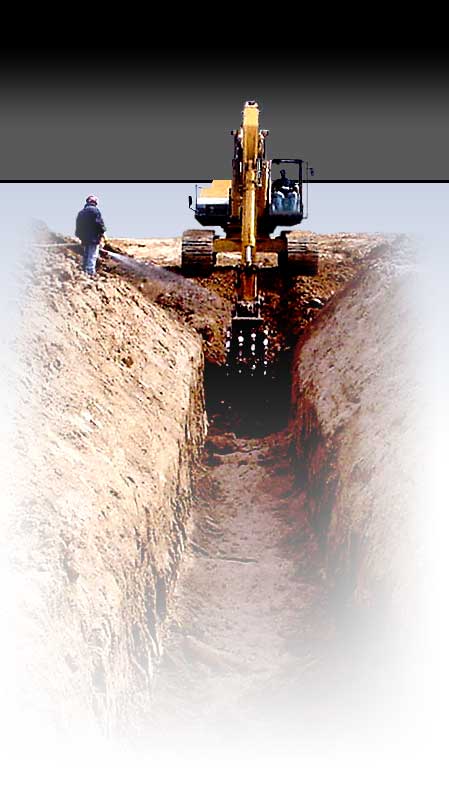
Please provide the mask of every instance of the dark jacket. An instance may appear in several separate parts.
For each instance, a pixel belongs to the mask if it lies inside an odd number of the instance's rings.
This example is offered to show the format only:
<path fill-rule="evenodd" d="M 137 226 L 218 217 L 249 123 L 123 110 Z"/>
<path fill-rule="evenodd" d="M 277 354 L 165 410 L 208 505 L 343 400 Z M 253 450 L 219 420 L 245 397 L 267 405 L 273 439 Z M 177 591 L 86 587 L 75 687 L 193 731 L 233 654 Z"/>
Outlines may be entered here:
<path fill-rule="evenodd" d="M 283 193 L 285 195 L 294 190 L 295 190 L 295 182 L 286 177 L 280 178 L 274 181 L 272 185 L 272 190 Z"/>
<path fill-rule="evenodd" d="M 101 213 L 97 206 L 92 204 L 86 204 L 82 210 L 78 213 L 76 221 L 76 236 L 81 240 L 83 244 L 98 244 L 102 236 L 106 229 Z"/>

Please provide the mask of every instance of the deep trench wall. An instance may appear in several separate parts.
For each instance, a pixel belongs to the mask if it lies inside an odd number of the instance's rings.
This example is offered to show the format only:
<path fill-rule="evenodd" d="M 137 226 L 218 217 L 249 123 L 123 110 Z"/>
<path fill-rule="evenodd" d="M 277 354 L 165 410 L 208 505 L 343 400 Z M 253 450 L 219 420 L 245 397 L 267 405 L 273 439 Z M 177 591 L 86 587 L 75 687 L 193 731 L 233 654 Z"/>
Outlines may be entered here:
<path fill-rule="evenodd" d="M 425 440 L 422 425 L 422 391 L 420 385 L 419 362 L 422 327 L 417 317 L 416 296 L 419 279 L 413 268 L 413 258 L 403 244 L 402 250 L 391 250 L 367 263 L 349 286 L 335 297 L 313 324 L 297 347 L 293 367 L 293 429 L 297 478 L 306 493 L 306 507 L 311 527 L 334 600 L 333 607 L 337 622 L 350 614 L 355 621 L 358 615 L 391 625 L 392 615 L 407 609 L 404 593 L 412 594 L 416 585 L 417 536 L 416 529 L 419 505 L 419 472 Z"/>
<path fill-rule="evenodd" d="M 124 278 L 106 277 L 91 284 L 80 273 L 79 258 L 68 250 L 41 249 L 29 269 L 19 348 L 15 493 L 15 557 L 20 592 L 19 625 L 20 690 L 25 717 L 71 733 L 88 728 L 109 733 L 139 731 L 150 707 L 152 673 L 161 650 L 161 632 L 190 526 L 193 472 L 206 432 L 203 395 L 203 357 L 200 337 L 149 301 Z"/>

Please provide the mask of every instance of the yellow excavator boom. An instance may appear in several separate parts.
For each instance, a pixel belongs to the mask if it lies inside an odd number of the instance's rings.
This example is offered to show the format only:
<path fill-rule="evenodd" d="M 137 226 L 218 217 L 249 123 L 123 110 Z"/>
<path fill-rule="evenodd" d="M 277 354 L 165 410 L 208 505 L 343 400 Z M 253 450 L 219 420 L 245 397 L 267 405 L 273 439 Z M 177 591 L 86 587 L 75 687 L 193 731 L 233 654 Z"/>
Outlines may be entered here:
<path fill-rule="evenodd" d="M 268 131 L 259 129 L 259 107 L 255 101 L 247 101 L 244 106 L 240 128 L 231 131 L 234 138 L 234 155 L 232 163 L 232 180 L 214 180 L 209 188 L 198 190 L 194 211 L 196 220 L 208 229 L 184 231 L 182 241 L 182 269 L 189 274 L 207 274 L 212 270 L 218 254 L 230 252 L 240 254 L 240 264 L 237 274 L 236 297 L 232 322 L 227 339 L 228 365 L 241 373 L 246 369 L 252 374 L 261 372 L 266 375 L 268 360 L 268 332 L 262 316 L 263 299 L 258 290 L 258 253 L 277 253 L 279 271 L 286 282 L 298 275 L 315 275 L 318 268 L 318 254 L 313 245 L 300 233 L 284 230 L 277 236 L 273 236 L 277 227 L 288 228 L 301 223 L 306 213 L 303 206 L 303 160 L 296 158 L 281 158 L 265 159 L 265 141 Z M 217 236 L 214 229 L 217 225 L 224 229 L 225 237 Z M 192 196 L 188 204 L 192 209 Z M 292 169 L 296 176 L 291 176 Z"/>
<path fill-rule="evenodd" d="M 242 266 L 251 266 L 255 260 L 257 228 L 256 197 L 256 181 L 259 134 L 259 106 L 247 102 L 243 111 L 242 136 L 243 157 L 242 164 L 242 227 L 241 231 L 242 251 Z"/>

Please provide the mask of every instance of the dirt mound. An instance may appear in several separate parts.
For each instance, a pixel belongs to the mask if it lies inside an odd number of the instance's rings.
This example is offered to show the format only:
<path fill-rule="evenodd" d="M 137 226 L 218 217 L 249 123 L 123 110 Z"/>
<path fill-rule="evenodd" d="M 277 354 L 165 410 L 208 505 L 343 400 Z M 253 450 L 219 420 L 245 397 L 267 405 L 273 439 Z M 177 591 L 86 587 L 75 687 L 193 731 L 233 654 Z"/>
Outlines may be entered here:
<path fill-rule="evenodd" d="M 422 348 L 423 324 L 417 310 L 420 280 L 415 272 L 413 250 L 404 239 L 386 253 L 372 252 L 355 280 L 316 319 L 302 339 L 295 355 L 293 382 L 297 482 L 305 491 L 305 509 L 319 547 L 323 553 L 323 574 L 328 581 L 330 602 L 340 636 L 345 638 L 344 651 L 368 671 L 373 681 L 403 665 L 403 657 L 398 660 L 395 647 L 403 653 L 398 638 L 413 635 L 412 617 L 416 612 L 419 549 L 417 531 L 420 496 L 420 459 L 424 457 L 424 390 L 418 359 Z"/>
<path fill-rule="evenodd" d="M 51 723 L 65 732 L 70 728 L 100 725 L 106 732 L 139 726 L 148 708 L 154 666 L 160 652 L 160 629 L 190 530 L 192 476 L 205 433 L 202 375 L 203 363 L 200 337 L 144 297 L 126 277 L 108 275 L 91 282 L 81 272 L 79 255 L 69 248 L 38 248 L 28 269 L 29 281 L 23 312 L 23 327 L 18 347 L 17 458 L 14 480 L 16 562 L 22 594 L 20 664 L 24 699 L 22 709 L 41 713 L 43 725 Z"/>
<path fill-rule="evenodd" d="M 264 298 L 263 315 L 272 331 L 272 345 L 275 353 L 292 346 L 325 304 L 357 274 L 369 257 L 386 251 L 399 240 L 396 235 L 343 233 L 332 235 L 313 234 L 319 253 L 319 274 L 315 277 L 299 277 L 289 283 L 277 269 L 277 256 L 273 254 L 262 255 L 260 260 L 259 287 Z M 219 254 L 216 268 L 208 276 L 189 281 L 198 292 L 199 287 L 208 291 L 213 297 L 213 306 L 206 309 L 206 316 L 212 316 L 211 325 L 217 316 L 221 327 L 221 340 L 228 325 L 235 294 L 239 257 L 234 254 Z M 181 238 L 173 239 L 144 239 L 137 241 L 126 239 L 111 239 L 108 243 L 112 250 L 118 250 L 140 261 L 171 269 L 171 282 L 175 287 L 179 283 L 181 263 Z M 216 348 L 212 354 L 206 345 L 206 359 L 222 362 L 222 353 Z M 304 230 L 304 237 L 312 235 Z"/>
<path fill-rule="evenodd" d="M 231 314 L 236 271 L 226 256 L 208 277 L 190 281 L 180 273 L 180 240 L 111 240 L 99 263 L 99 278 L 93 282 L 81 274 L 79 250 L 54 243 L 33 259 L 21 341 L 17 448 L 20 472 L 14 482 L 19 502 L 16 513 L 17 563 L 22 578 L 24 654 L 29 670 L 24 690 L 39 692 L 37 708 L 64 730 L 71 724 L 100 726 L 108 732 L 148 733 L 148 720 L 164 734 L 173 729 L 217 722 L 231 734 L 246 727 L 270 733 L 281 713 L 294 729 L 306 718 L 312 686 L 323 666 L 323 647 L 339 633 L 335 603 L 376 605 L 380 588 L 389 593 L 393 584 L 386 571 L 394 563 L 403 507 L 411 491 L 398 491 L 400 434 L 413 430 L 414 404 L 396 393 L 411 390 L 408 364 L 398 371 L 407 329 L 406 284 L 392 256 L 406 246 L 393 235 L 341 234 L 316 237 L 320 254 L 319 276 L 286 282 L 269 257 L 260 271 L 265 313 L 278 356 L 289 356 L 298 338 L 302 339 L 294 365 L 294 422 L 270 436 L 243 434 L 241 414 L 209 412 L 212 428 L 199 466 L 206 428 L 203 393 L 203 353 L 214 370 L 224 362 L 224 331 Z M 289 391 L 285 385 L 283 425 L 287 426 Z M 350 670 L 341 654 L 340 683 Z M 408 475 L 413 461 L 403 446 Z M 246 401 L 246 423 L 255 415 Z M 194 469 L 202 473 L 193 488 Z"/>
<path fill-rule="evenodd" d="M 121 246 L 121 253 L 115 253 L 111 251 L 104 253 L 100 265 L 104 270 L 117 275 L 122 275 L 138 287 L 139 291 L 149 300 L 175 314 L 181 322 L 197 331 L 204 339 L 204 351 L 207 360 L 217 364 L 223 363 L 225 358 L 224 337 L 231 315 L 231 304 L 213 289 L 204 288 L 194 281 L 186 278 L 163 265 L 166 261 L 157 264 L 141 256 L 136 260 L 130 255 L 125 255 L 123 246 Z M 170 254 L 170 248 L 165 240 L 163 249 Z M 107 247 L 115 249 L 115 242 L 108 242 Z"/>
<path fill-rule="evenodd" d="M 278 331 L 280 352 L 302 334 L 301 346 L 295 360 L 293 440 L 288 430 L 256 439 L 232 429 L 240 420 L 219 421 L 211 411 L 213 428 L 206 445 L 206 471 L 197 496 L 194 538 L 186 556 L 186 566 L 171 609 L 166 642 L 167 654 L 156 683 L 154 722 L 173 741 L 205 737 L 231 741 L 238 727 L 239 738 L 261 741 L 278 734 L 325 733 L 336 739 L 342 727 L 356 732 L 386 720 L 384 682 L 392 670 L 385 627 L 391 614 L 380 610 L 405 580 L 398 575 L 399 537 L 404 538 L 403 516 L 413 499 L 413 486 L 401 489 L 400 465 L 404 463 L 407 477 L 413 469 L 413 458 L 402 454 L 401 431 L 410 432 L 416 415 L 411 370 L 402 349 L 412 322 L 408 289 L 413 250 L 405 238 L 351 234 L 320 238 L 320 276 L 298 280 L 287 291 L 287 306 L 281 279 L 266 268 L 266 311 Z M 226 265 L 197 282 L 232 298 L 235 271 Z M 358 704 L 361 692 L 374 693 L 381 699 L 373 711 L 370 697 Z M 314 296 L 327 306 L 311 307 Z"/>

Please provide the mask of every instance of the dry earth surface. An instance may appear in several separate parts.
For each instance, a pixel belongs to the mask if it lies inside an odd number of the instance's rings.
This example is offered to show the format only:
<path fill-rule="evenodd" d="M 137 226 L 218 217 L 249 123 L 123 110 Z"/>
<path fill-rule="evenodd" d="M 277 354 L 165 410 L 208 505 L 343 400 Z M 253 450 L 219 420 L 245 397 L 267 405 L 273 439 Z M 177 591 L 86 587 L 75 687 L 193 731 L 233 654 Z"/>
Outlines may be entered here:
<path fill-rule="evenodd" d="M 269 259 L 262 271 L 266 313 L 276 353 L 288 356 L 299 339 L 292 367 L 292 401 L 276 428 L 251 435 L 251 396 L 240 404 L 247 414 L 243 422 L 235 404 L 225 419 L 214 396 L 209 409 L 207 444 L 202 384 L 203 352 L 208 367 L 223 363 L 223 338 L 232 305 L 235 271 L 226 257 L 208 278 L 186 280 L 180 272 L 180 239 L 109 240 L 95 283 L 81 277 L 79 253 L 70 247 L 44 248 L 32 259 L 20 352 L 19 462 L 16 563 L 23 582 L 23 654 L 27 711 L 43 713 L 69 734 L 75 723 L 99 723 L 105 735 L 121 734 L 145 744 L 155 738 L 170 745 L 173 739 L 218 740 L 322 730 L 332 712 L 341 722 L 326 730 L 334 735 L 366 687 L 366 659 L 385 700 L 385 681 L 398 676 L 380 603 L 398 616 L 415 572 L 400 570 L 410 531 L 403 531 L 414 494 L 415 448 L 412 441 L 420 401 L 411 354 L 403 354 L 412 321 L 413 258 L 406 240 L 394 235 L 341 234 L 318 236 L 320 274 L 285 287 Z M 373 711 L 365 694 L 362 712 L 365 720 Z M 282 395 L 290 402 L 290 379 Z M 369 649 L 360 641 L 369 635 Z"/>

